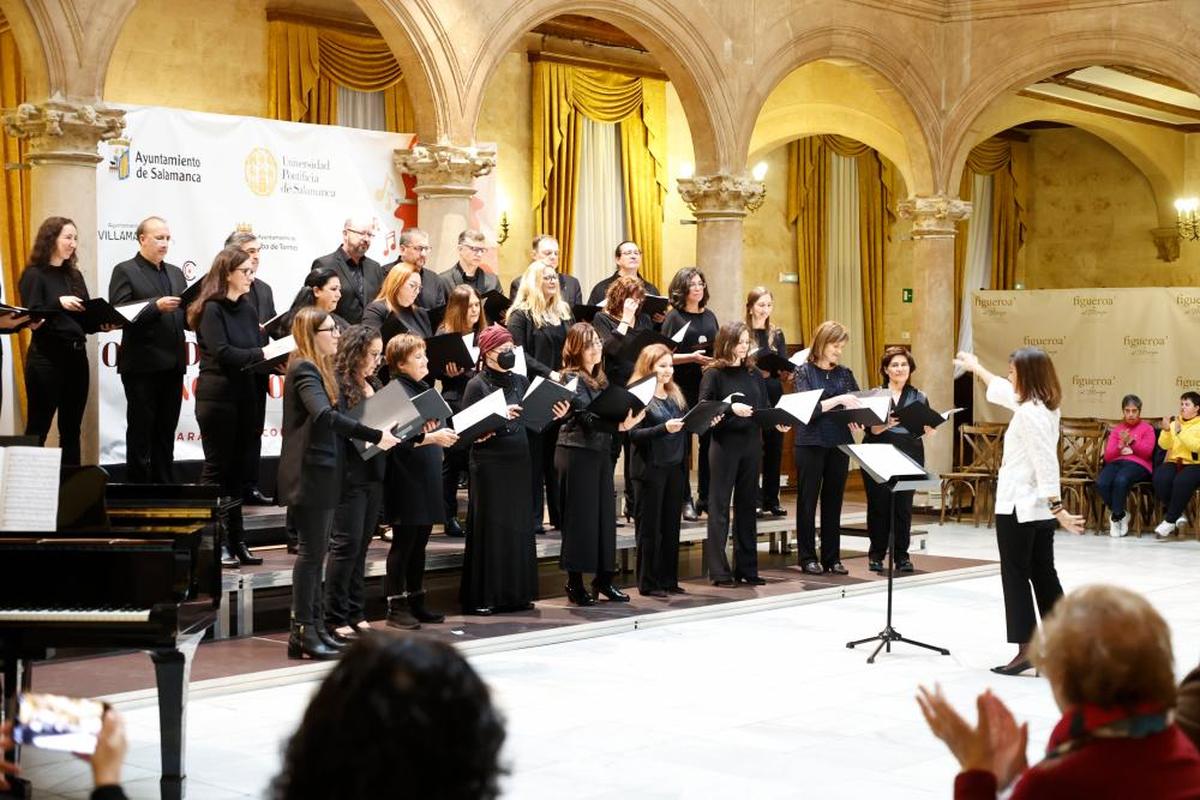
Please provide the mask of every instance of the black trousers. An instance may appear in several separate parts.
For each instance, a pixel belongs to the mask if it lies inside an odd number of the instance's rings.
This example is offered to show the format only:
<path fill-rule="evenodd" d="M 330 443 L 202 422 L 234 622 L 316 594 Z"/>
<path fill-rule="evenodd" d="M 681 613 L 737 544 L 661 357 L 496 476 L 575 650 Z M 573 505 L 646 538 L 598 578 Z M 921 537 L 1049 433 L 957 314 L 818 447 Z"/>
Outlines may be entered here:
<path fill-rule="evenodd" d="M 1156 498 L 1167 509 L 1164 519 L 1173 523 L 1182 516 L 1193 493 L 1200 485 L 1200 465 L 1185 465 L 1177 469 L 1176 464 L 1168 462 L 1160 465 L 1154 471 L 1152 480 Z"/>
<path fill-rule="evenodd" d="M 127 423 L 126 446 L 127 481 L 133 483 L 174 483 L 173 459 L 175 435 L 181 407 L 183 373 L 175 370 L 140 373 L 123 373 L 121 377 L 127 402 Z"/>
<path fill-rule="evenodd" d="M 335 512 L 334 508 L 318 508 L 302 506 L 288 507 L 298 532 L 299 542 L 299 552 L 294 562 L 293 573 L 292 619 L 299 623 L 311 625 L 323 620 L 321 582 L 322 572 Z"/>
<path fill-rule="evenodd" d="M 827 567 L 840 560 L 840 531 L 842 503 L 849 464 L 849 457 L 835 447 L 802 445 L 794 448 L 798 479 L 797 522 L 797 538 L 798 560 L 801 565 L 817 559 L 816 544 L 816 508 L 819 499 L 821 510 L 821 538 L 820 563 Z"/>
<path fill-rule="evenodd" d="M 691 456 L 694 447 L 698 446 L 697 461 L 697 485 L 696 502 L 700 504 L 706 504 L 708 496 L 710 477 L 710 472 L 708 456 L 711 439 L 711 431 L 693 437 L 687 434 L 687 447 L 684 464 L 685 468 L 685 499 L 693 499 L 690 481 L 691 463 Z"/>
<path fill-rule="evenodd" d="M 1105 505 L 1109 506 L 1113 520 L 1122 519 L 1125 515 L 1128 492 L 1135 483 L 1151 479 L 1151 473 L 1142 465 L 1127 459 L 1120 459 L 1105 465 L 1097 476 L 1095 486 Z"/>
<path fill-rule="evenodd" d="M 350 626 L 366 619 L 365 563 L 370 542 L 377 527 L 383 492 L 382 482 L 374 481 L 365 484 L 351 483 L 345 484 L 341 502 L 335 511 L 331 536 L 325 590 L 325 623 L 331 627 Z"/>
<path fill-rule="evenodd" d="M 887 483 L 877 483 L 864 475 L 864 481 L 867 497 L 867 521 L 870 540 L 869 559 L 880 562 L 886 557 L 891 526 L 894 524 L 895 534 L 895 547 L 892 558 L 897 564 L 909 559 L 909 552 L 914 492 L 910 491 L 894 493 L 894 515 L 889 514 L 893 500 L 893 494 L 889 489 Z"/>
<path fill-rule="evenodd" d="M 639 590 L 644 591 L 673 588 L 678 585 L 678 565 L 683 488 L 686 478 L 684 467 L 681 463 L 673 466 L 648 468 L 645 474 L 635 479 L 637 503 L 636 513 L 637 567 Z"/>
<path fill-rule="evenodd" d="M 44 445 L 52 422 L 56 414 L 63 465 L 79 465 L 81 461 L 81 426 L 89 388 L 89 365 L 85 350 L 65 347 L 52 353 L 43 352 L 35 345 L 29 351 L 25 369 L 25 375 L 29 414 L 24 434 L 38 437 L 39 445 Z"/>
<path fill-rule="evenodd" d="M 463 447 L 443 448 L 442 479 L 442 487 L 443 501 L 445 508 L 445 517 L 448 522 L 458 516 L 458 501 L 457 497 L 459 478 L 463 473 L 469 473 L 469 447 Z"/>
<path fill-rule="evenodd" d="M 243 481 L 241 496 L 245 496 L 249 491 L 260 487 L 260 470 L 262 443 L 262 433 L 265 423 L 265 412 L 269 380 L 268 376 L 255 375 L 256 392 L 253 399 L 254 405 L 251 414 L 254 430 L 258 433 L 248 444 L 244 451 L 244 463 L 242 475 Z"/>
<path fill-rule="evenodd" d="M 714 436 L 708 451 L 710 480 L 708 495 L 707 535 L 705 555 L 710 581 L 758 577 L 756 507 L 758 478 L 761 465 L 761 441 L 757 430 L 745 435 Z M 734 556 L 732 574 L 725 550 L 730 531 L 730 516 L 731 500 L 733 513 Z"/>
<path fill-rule="evenodd" d="M 247 396 L 241 400 L 196 399 L 195 414 L 200 428 L 204 462 L 199 480 L 201 484 L 220 486 L 221 494 L 240 500 L 244 488 L 245 450 L 260 438 L 261 427 L 256 427 L 252 399 Z M 230 544 L 236 545 L 244 540 L 243 506 L 240 503 L 230 510 L 228 519 Z"/>
<path fill-rule="evenodd" d="M 561 529 L 561 503 L 558 472 L 555 463 L 555 451 L 558 435 L 559 425 L 553 423 L 540 433 L 527 432 L 532 474 L 531 486 L 532 490 L 531 503 L 534 529 L 541 529 L 544 524 L 543 508 L 548 509 L 550 528 Z"/>
<path fill-rule="evenodd" d="M 385 585 L 385 592 L 388 597 L 398 596 L 406 593 L 410 595 L 422 592 L 426 557 L 426 548 L 433 525 L 398 525 L 392 524 L 393 538 L 387 558 Z"/>
<path fill-rule="evenodd" d="M 996 514 L 996 526 L 1006 618 L 1007 640 L 1011 643 L 1022 644 L 1030 641 L 1037 623 L 1034 611 L 1034 597 L 1039 615 L 1044 619 L 1063 593 L 1054 564 L 1053 537 L 1057 523 L 1053 520 L 1042 520 L 1020 523 L 1014 514 Z M 1033 598 L 1029 595 L 1032 584 Z"/>
<path fill-rule="evenodd" d="M 761 482 L 758 507 L 762 509 L 770 509 L 779 506 L 779 501 L 781 462 L 784 434 L 773 427 L 768 426 L 762 429 L 762 459 Z"/>

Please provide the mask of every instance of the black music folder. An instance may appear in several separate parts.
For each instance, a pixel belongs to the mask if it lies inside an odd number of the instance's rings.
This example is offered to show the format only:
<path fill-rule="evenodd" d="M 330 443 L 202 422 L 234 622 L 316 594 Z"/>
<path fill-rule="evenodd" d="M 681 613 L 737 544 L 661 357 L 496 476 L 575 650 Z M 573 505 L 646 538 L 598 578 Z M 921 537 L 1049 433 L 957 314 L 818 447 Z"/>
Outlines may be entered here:
<path fill-rule="evenodd" d="M 602 419 L 612 422 L 623 422 L 631 411 L 636 415 L 649 403 L 653 395 L 657 378 L 651 375 L 627 387 L 610 384 L 588 405 L 587 410 Z"/>
<path fill-rule="evenodd" d="M 794 370 L 796 365 L 787 359 L 768 349 L 763 349 L 751 356 L 758 369 L 768 372 L 777 377 L 780 373 L 790 373 Z"/>
<path fill-rule="evenodd" d="M 497 389 L 482 399 L 460 411 L 451 418 L 451 426 L 458 434 L 458 441 L 455 446 L 466 446 L 482 436 L 505 426 L 508 422 L 508 406 L 503 390 Z"/>
<path fill-rule="evenodd" d="M 385 350 L 388 343 L 394 337 L 401 334 L 410 332 L 408 327 L 397 317 L 393 314 L 389 313 L 383 322 L 380 329 L 380 336 Z"/>
<path fill-rule="evenodd" d="M 575 304 L 572 308 L 573 315 L 576 322 L 592 323 L 598 313 L 603 309 L 603 305 Z"/>
<path fill-rule="evenodd" d="M 190 285 L 185 290 L 180 296 L 180 307 L 186 309 L 199 295 L 204 281 L 204 277 L 202 277 Z"/>
<path fill-rule="evenodd" d="M 923 432 L 926 425 L 936 428 L 948 420 L 950 416 L 963 409 L 955 408 L 943 413 L 935 411 L 926 403 L 912 403 L 893 412 L 903 426 L 914 436 L 920 436 Z"/>
<path fill-rule="evenodd" d="M 879 394 L 865 392 L 857 394 L 864 407 L 853 409 L 839 408 L 828 411 L 824 415 L 830 415 L 837 421 L 844 424 L 855 423 L 865 426 L 870 426 L 886 424 L 888 419 L 891 400 L 890 394 Z"/>
<path fill-rule="evenodd" d="M 393 436 L 404 441 L 421 433 L 425 421 L 411 398 L 407 394 L 401 381 L 392 381 L 373 395 L 344 413 L 368 427 L 380 430 L 390 429 Z M 351 439 L 363 459 L 368 459 L 382 452 L 376 445 L 355 439 Z"/>
<path fill-rule="evenodd" d="M 474 347 L 475 334 L 448 333 L 434 336 L 425 340 L 430 374 L 440 377 L 445 375 L 447 365 L 454 363 L 464 370 L 473 369 L 478 359 L 478 349 Z"/>
<path fill-rule="evenodd" d="M 9 305 L 0 301 L 0 316 L 14 317 L 27 316 L 33 321 L 47 318 L 56 314 L 63 313 L 65 310 L 61 308 L 51 308 L 47 307 L 35 309 Z"/>
<path fill-rule="evenodd" d="M 642 350 L 653 344 L 661 344 L 667 347 L 671 352 L 675 352 L 680 344 L 654 330 L 642 330 L 634 332 L 630 332 L 625 335 L 617 354 L 618 359 L 634 364 Z"/>
<path fill-rule="evenodd" d="M 711 427 L 713 419 L 720 415 L 729 411 L 731 404 L 723 401 L 705 400 L 698 403 L 686 412 L 682 418 L 684 429 L 687 433 L 702 434 Z"/>
<path fill-rule="evenodd" d="M 269 373 L 274 371 L 280 366 L 285 364 L 290 355 L 296 348 L 295 338 L 289 335 L 281 339 L 269 343 L 262 348 L 263 360 L 250 364 L 244 370 L 259 373 Z"/>
<path fill-rule="evenodd" d="M 641 306 L 641 312 L 646 314 L 652 317 L 659 314 L 665 314 L 670 305 L 669 298 L 660 295 L 646 294 Z"/>
<path fill-rule="evenodd" d="M 454 413 L 437 390 L 431 388 L 413 397 L 412 401 L 423 421 L 434 420 L 443 425 Z"/>
<path fill-rule="evenodd" d="M 503 324 L 503 320 L 512 302 L 512 300 L 504 295 L 498 290 L 491 290 L 483 295 L 482 299 L 482 306 L 487 322 Z"/>
<path fill-rule="evenodd" d="M 261 327 L 270 339 L 275 340 L 284 338 L 291 334 L 291 324 L 294 316 L 289 309 L 261 323 Z"/>
<path fill-rule="evenodd" d="M 761 425 L 767 426 L 774 425 L 786 425 L 807 424 L 814 416 L 824 390 L 820 389 L 784 394 L 773 408 L 754 409 L 753 417 Z"/>
<path fill-rule="evenodd" d="M 86 333 L 95 333 L 101 330 L 102 326 L 122 327 L 132 320 L 124 315 L 104 298 L 98 297 L 83 301 L 84 310 L 80 312 L 68 312 L 76 315 L 79 323 Z M 143 305 L 137 309 L 139 313 Z"/>
<path fill-rule="evenodd" d="M 574 395 L 577 378 L 565 385 L 537 376 L 530 385 L 521 402 L 522 410 L 519 420 L 529 430 L 540 433 L 554 421 L 553 406 L 562 401 L 570 401 Z"/>

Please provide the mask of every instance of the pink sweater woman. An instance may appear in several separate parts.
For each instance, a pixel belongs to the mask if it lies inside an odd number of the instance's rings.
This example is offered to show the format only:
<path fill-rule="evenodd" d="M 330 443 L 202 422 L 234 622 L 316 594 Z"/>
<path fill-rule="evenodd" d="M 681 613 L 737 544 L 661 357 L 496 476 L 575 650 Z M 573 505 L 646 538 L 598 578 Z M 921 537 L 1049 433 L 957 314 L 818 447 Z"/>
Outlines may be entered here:
<path fill-rule="evenodd" d="M 1126 513 L 1126 497 L 1131 486 L 1136 483 L 1150 480 L 1152 455 L 1155 442 L 1155 433 L 1152 427 L 1141 419 L 1142 400 L 1132 393 L 1122 399 L 1123 420 L 1113 428 L 1108 438 L 1104 456 L 1105 464 L 1097 478 L 1096 487 L 1103 501 L 1111 509 L 1110 535 L 1114 537 L 1126 536 L 1129 523 Z"/>

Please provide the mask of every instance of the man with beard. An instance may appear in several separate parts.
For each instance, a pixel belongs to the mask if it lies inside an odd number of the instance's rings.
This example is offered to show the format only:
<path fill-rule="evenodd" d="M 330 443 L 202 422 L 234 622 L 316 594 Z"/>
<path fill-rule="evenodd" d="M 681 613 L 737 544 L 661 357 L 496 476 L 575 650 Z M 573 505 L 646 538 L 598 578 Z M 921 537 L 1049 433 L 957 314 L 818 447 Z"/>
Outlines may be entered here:
<path fill-rule="evenodd" d="M 351 324 L 361 323 L 364 309 L 377 296 L 387 270 L 366 254 L 375 235 L 375 223 L 371 218 L 355 216 L 347 219 L 343 226 L 343 244 L 332 253 L 315 259 L 312 264 L 312 269 L 324 268 L 333 270 L 338 274 L 341 286 L 341 296 L 334 313 Z"/>

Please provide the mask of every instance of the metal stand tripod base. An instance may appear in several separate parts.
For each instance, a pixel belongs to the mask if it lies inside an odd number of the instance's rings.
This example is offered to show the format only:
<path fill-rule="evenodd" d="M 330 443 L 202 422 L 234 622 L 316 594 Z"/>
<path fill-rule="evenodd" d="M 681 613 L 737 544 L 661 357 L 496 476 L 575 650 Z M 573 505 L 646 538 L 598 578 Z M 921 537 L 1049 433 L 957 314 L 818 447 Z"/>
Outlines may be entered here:
<path fill-rule="evenodd" d="M 877 635 L 863 639 L 848 642 L 846 646 L 851 649 L 858 645 L 869 642 L 878 641 L 878 645 L 866 662 L 871 665 L 880 651 L 886 647 L 888 653 L 891 653 L 891 642 L 901 642 L 938 652 L 942 655 L 950 655 L 950 651 L 941 647 L 912 640 L 904 637 L 889 624 Z"/>

